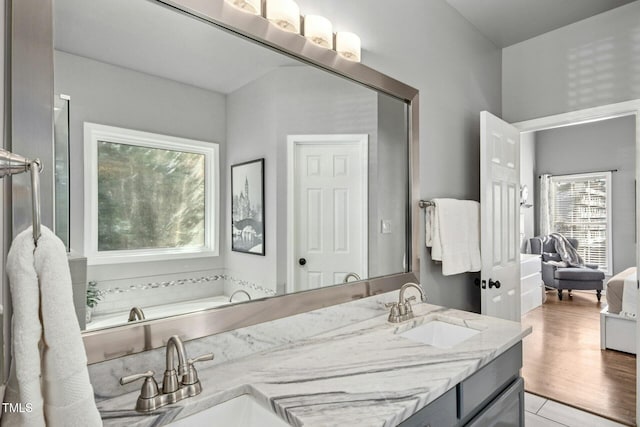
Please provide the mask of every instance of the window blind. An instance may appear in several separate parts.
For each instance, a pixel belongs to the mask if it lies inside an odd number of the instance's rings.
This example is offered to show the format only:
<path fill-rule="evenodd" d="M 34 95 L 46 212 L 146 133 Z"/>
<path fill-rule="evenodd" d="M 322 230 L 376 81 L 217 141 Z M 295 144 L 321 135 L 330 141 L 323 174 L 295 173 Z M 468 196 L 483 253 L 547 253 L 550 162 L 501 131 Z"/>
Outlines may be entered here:
<path fill-rule="evenodd" d="M 611 248 L 610 193 L 611 172 L 568 175 L 551 177 L 550 194 L 551 227 L 553 231 L 560 233 L 569 238 L 574 238 L 578 240 L 578 251 L 586 263 L 597 264 L 600 270 L 610 274 L 611 266 Z"/>

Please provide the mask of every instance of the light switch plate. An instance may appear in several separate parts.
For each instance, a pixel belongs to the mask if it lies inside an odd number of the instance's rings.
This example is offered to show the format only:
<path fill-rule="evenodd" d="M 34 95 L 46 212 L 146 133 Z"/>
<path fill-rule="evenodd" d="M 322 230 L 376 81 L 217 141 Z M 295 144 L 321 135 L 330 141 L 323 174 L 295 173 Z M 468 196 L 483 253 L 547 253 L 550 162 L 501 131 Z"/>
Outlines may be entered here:
<path fill-rule="evenodd" d="M 389 220 L 383 220 L 385 219 L 381 220 L 381 233 L 384 234 L 390 234 L 391 232 L 391 221 Z"/>

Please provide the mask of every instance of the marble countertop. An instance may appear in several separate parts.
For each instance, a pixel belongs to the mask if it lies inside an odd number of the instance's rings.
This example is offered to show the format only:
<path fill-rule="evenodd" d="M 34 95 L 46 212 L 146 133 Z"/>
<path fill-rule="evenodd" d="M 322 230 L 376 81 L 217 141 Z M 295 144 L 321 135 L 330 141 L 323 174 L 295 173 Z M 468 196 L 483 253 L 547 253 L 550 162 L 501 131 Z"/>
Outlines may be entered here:
<path fill-rule="evenodd" d="M 298 341 L 293 344 L 210 367 L 202 362 L 197 368 L 204 391 L 199 395 L 160 409 L 149 415 L 141 415 L 133 411 L 138 391 L 98 403 L 106 427 L 159 426 L 198 412 L 247 392 L 294 426 L 337 425 L 349 419 L 349 426 L 395 426 L 497 357 L 530 333 L 531 328 L 524 328 L 518 323 L 428 304 L 414 304 L 415 319 L 398 324 L 389 323 L 381 316 Z M 421 344 L 398 335 L 403 332 L 435 318 L 482 331 L 452 348 L 444 349 Z M 159 375 L 165 366 L 149 366 Z M 199 356 L 189 352 L 189 343 L 185 343 L 188 357 Z"/>

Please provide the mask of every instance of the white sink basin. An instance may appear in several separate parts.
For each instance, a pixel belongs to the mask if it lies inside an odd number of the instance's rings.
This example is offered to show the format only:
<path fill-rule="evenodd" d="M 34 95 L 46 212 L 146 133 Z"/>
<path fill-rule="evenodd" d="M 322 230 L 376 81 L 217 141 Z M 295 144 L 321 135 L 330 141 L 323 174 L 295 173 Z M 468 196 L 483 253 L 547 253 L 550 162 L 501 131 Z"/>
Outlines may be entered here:
<path fill-rule="evenodd" d="M 199 427 L 222 426 L 247 427 L 287 427 L 290 425 L 275 414 L 262 406 L 250 395 L 245 394 L 232 399 L 195 414 L 184 418 L 170 424 L 173 427 Z"/>
<path fill-rule="evenodd" d="M 438 320 L 433 320 L 402 333 L 399 335 L 410 340 L 440 348 L 450 348 L 462 342 L 479 333 L 480 331 Z"/>

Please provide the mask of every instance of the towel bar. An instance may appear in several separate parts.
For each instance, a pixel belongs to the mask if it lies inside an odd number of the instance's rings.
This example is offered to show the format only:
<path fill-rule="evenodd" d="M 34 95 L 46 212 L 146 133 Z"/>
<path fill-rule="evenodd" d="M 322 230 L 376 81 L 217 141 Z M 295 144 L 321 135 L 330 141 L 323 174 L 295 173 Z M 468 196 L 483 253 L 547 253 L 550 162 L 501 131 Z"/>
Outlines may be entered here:
<path fill-rule="evenodd" d="M 433 201 L 420 200 L 419 203 L 419 207 L 421 208 L 425 208 L 431 206 L 435 206 L 435 202 Z"/>
<path fill-rule="evenodd" d="M 22 156 L 10 152 L 0 148 L 0 178 L 7 176 L 23 173 L 29 171 L 31 175 L 32 203 L 32 221 L 33 225 L 32 229 L 34 242 L 36 245 L 41 233 L 40 206 L 40 187 L 39 174 L 42 170 L 42 165 L 39 159 L 30 160 Z"/>

